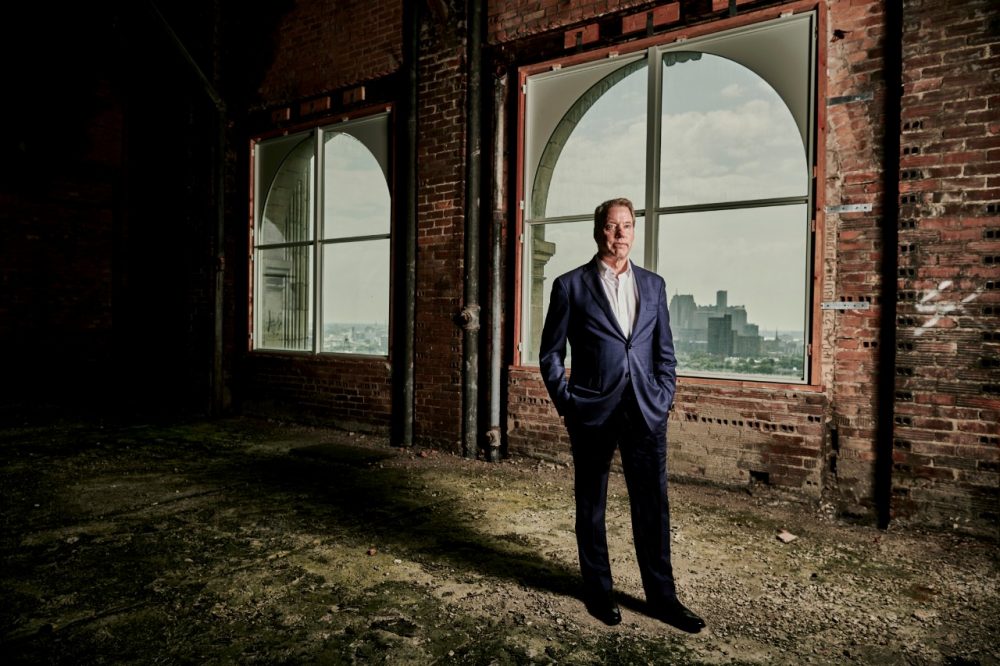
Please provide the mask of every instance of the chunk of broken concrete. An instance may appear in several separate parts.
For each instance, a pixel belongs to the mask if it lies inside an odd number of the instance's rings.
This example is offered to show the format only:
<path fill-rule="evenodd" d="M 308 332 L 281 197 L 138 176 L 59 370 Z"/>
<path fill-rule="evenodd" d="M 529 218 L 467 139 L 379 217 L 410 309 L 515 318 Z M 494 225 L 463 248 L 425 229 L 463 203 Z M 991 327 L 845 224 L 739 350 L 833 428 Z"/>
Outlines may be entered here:
<path fill-rule="evenodd" d="M 785 530 L 780 530 L 777 535 L 777 539 L 784 543 L 789 543 L 797 539 L 797 536 Z"/>

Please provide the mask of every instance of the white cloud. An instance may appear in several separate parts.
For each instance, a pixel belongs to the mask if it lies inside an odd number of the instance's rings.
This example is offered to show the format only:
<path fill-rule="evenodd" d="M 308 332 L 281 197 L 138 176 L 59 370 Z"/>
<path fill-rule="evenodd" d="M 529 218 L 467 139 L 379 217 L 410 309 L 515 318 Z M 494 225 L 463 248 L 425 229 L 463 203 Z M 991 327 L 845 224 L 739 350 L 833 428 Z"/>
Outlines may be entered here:
<path fill-rule="evenodd" d="M 744 94 L 742 86 L 736 82 L 726 86 L 720 91 L 720 95 L 725 98 L 735 98 L 742 97 Z"/>

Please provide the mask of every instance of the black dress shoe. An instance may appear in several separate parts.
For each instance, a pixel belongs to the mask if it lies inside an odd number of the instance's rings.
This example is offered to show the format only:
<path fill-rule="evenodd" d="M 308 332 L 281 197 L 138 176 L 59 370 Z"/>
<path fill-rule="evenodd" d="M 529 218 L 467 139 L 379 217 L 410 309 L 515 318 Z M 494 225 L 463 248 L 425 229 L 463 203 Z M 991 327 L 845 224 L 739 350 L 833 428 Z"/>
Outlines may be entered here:
<path fill-rule="evenodd" d="M 618 625 L 622 622 L 622 617 L 620 609 L 614 598 L 613 592 L 604 592 L 600 593 L 587 595 L 585 599 L 585 604 L 587 609 L 590 614 L 604 623 L 610 626 Z"/>
<path fill-rule="evenodd" d="M 676 597 L 653 605 L 653 616 L 670 625 L 689 633 L 697 633 L 707 625 L 703 619 L 683 605 Z"/>

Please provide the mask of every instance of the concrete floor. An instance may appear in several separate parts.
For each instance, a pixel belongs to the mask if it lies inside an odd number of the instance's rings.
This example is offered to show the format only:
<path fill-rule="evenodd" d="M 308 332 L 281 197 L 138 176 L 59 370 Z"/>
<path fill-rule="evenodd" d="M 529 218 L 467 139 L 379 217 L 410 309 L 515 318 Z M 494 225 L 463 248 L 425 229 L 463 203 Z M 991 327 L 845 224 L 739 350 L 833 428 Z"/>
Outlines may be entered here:
<path fill-rule="evenodd" d="M 586 614 L 579 600 L 571 499 L 572 469 L 520 458 L 490 465 L 433 451 L 394 449 L 377 437 L 254 420 L 102 425 L 76 420 L 53 422 L 11 420 L 0 432 L 0 500 L 2 504 L 0 642 L 4 663 L 302 663 L 641 664 L 680 663 L 1000 663 L 1000 594 L 997 544 L 956 535 L 845 525 L 823 509 L 765 488 L 750 493 L 677 483 L 671 485 L 675 571 L 683 600 L 704 615 L 710 626 L 697 635 L 685 634 L 646 616 L 631 545 L 625 489 L 619 476 L 610 485 L 609 538 L 625 622 L 609 629 Z M 788 544 L 775 538 L 782 529 L 798 537 Z"/>

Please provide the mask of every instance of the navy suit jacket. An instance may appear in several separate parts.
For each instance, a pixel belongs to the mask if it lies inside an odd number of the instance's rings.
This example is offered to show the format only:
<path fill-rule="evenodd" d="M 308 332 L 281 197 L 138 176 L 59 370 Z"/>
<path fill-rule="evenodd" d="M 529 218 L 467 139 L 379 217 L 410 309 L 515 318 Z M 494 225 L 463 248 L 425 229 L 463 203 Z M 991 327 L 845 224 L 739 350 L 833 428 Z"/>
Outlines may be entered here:
<path fill-rule="evenodd" d="M 631 382 L 640 409 L 651 432 L 663 428 L 676 390 L 676 362 L 667 306 L 665 281 L 657 274 L 632 265 L 638 294 L 636 315 L 631 336 L 625 336 L 614 315 L 600 281 L 596 259 L 587 264 L 558 277 L 553 284 L 540 347 L 540 367 L 547 390 L 559 413 L 582 425 L 595 426 L 605 422 L 619 403 L 627 385 Z M 567 340 L 571 346 L 572 366 L 570 377 L 566 376 L 565 360 Z"/>

